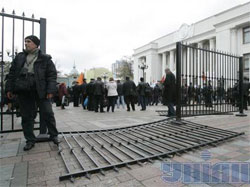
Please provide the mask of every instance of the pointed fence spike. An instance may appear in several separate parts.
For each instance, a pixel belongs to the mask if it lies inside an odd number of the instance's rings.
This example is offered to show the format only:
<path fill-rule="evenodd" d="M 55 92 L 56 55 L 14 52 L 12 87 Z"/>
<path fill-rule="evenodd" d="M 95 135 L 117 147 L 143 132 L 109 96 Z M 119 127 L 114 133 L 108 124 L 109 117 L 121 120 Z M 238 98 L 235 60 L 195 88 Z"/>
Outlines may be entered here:
<path fill-rule="evenodd" d="M 2 13 L 6 12 L 5 11 L 3 7 L 2 9 Z"/>
<path fill-rule="evenodd" d="M 13 9 L 12 14 L 15 15 L 15 10 L 14 11 Z"/>
<path fill-rule="evenodd" d="M 22 16 L 25 17 L 25 13 L 23 12 Z"/>
<path fill-rule="evenodd" d="M 33 20 L 35 17 L 33 13 L 32 16 Z"/>

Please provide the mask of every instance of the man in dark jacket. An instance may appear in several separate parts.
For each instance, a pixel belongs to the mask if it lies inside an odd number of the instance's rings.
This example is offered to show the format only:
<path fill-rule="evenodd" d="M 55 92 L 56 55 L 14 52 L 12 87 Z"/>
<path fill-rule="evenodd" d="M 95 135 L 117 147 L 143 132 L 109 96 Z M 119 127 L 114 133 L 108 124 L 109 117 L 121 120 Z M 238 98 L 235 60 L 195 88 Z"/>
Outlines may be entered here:
<path fill-rule="evenodd" d="M 118 95 L 117 104 L 117 108 L 119 109 L 121 103 L 124 110 L 124 105 L 125 105 L 124 101 L 123 86 L 123 84 L 119 81 L 121 80 L 117 80 L 117 91 Z"/>
<path fill-rule="evenodd" d="M 125 103 L 127 104 L 127 111 L 130 111 L 130 102 L 131 104 L 132 110 L 135 111 L 135 104 L 136 90 L 136 86 L 134 82 L 129 79 L 131 78 L 127 77 L 126 76 L 126 80 L 123 85 L 123 91 L 125 99 Z"/>
<path fill-rule="evenodd" d="M 161 89 L 158 84 L 159 83 L 157 83 L 154 88 L 153 91 L 153 101 L 152 105 L 156 104 L 156 106 L 157 106 L 159 102 L 159 98 L 161 94 Z"/>
<path fill-rule="evenodd" d="M 94 111 L 95 102 L 94 97 L 94 87 L 95 79 L 91 78 L 90 82 L 86 85 L 86 92 L 88 97 L 88 101 L 87 108 L 89 111 Z"/>
<path fill-rule="evenodd" d="M 94 92 L 93 90 L 95 101 L 95 112 L 98 112 L 98 107 L 100 107 L 100 112 L 102 113 L 104 112 L 103 109 L 104 93 L 105 95 L 104 83 L 102 82 L 100 77 L 98 77 L 96 82 L 94 84 Z"/>
<path fill-rule="evenodd" d="M 175 116 L 176 114 L 174 107 L 175 100 L 176 86 L 175 79 L 175 75 L 171 72 L 169 68 L 166 68 L 165 73 L 166 71 L 166 77 L 164 83 L 164 90 L 163 97 L 165 97 L 165 101 L 167 106 L 168 106 L 168 116 Z"/>
<path fill-rule="evenodd" d="M 243 84 L 243 109 L 248 110 L 247 104 L 249 95 L 250 84 L 247 78 L 244 77 Z"/>
<path fill-rule="evenodd" d="M 140 102 L 141 106 L 141 111 L 147 110 L 146 109 L 146 89 L 148 85 L 144 82 L 144 78 L 141 77 L 140 80 L 141 81 L 138 85 L 138 89 L 137 87 Z"/>
<path fill-rule="evenodd" d="M 73 91 L 73 106 L 75 107 L 79 107 L 79 102 L 81 90 L 80 84 L 79 86 L 77 81 L 76 81 L 74 82 L 73 83 L 72 89 Z"/>
<path fill-rule="evenodd" d="M 40 123 L 46 124 L 50 135 L 51 140 L 58 145 L 58 132 L 56 128 L 56 123 L 53 112 L 52 108 L 51 99 L 56 91 L 56 81 L 57 73 L 54 64 L 51 59 L 51 56 L 42 53 L 38 48 L 40 41 L 36 36 L 32 35 L 25 38 L 25 50 L 17 55 L 13 61 L 10 70 L 8 79 L 6 85 L 6 90 L 8 98 L 11 99 L 13 98 L 14 94 L 17 94 L 19 99 L 20 111 L 22 119 L 21 123 L 26 141 L 26 144 L 24 148 L 24 151 L 30 150 L 34 145 L 36 141 L 36 138 L 33 131 L 34 125 L 34 120 L 36 113 L 37 106 L 39 107 L 41 119 Z"/>

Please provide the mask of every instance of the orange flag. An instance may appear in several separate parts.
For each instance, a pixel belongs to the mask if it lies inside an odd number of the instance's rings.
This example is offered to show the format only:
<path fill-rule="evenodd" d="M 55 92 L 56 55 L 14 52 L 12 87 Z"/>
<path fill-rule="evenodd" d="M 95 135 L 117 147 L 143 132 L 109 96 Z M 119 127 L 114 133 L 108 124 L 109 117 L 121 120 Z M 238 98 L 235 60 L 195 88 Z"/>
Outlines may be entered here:
<path fill-rule="evenodd" d="M 79 85 L 83 84 L 84 74 L 82 72 L 77 79 L 78 85 Z"/>

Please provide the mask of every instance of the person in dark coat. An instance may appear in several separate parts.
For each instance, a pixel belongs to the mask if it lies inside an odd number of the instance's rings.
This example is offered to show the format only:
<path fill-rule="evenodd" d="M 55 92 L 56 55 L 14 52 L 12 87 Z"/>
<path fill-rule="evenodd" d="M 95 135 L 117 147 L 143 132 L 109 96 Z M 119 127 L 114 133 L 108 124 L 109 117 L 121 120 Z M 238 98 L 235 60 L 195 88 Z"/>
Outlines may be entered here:
<path fill-rule="evenodd" d="M 100 112 L 102 113 L 104 112 L 103 107 L 104 98 L 105 92 L 104 84 L 101 79 L 102 78 L 98 77 L 96 82 L 94 83 L 94 87 L 93 91 L 95 102 L 95 112 L 98 112 L 98 108 L 100 108 Z"/>
<path fill-rule="evenodd" d="M 249 95 L 250 84 L 247 78 L 244 78 L 243 83 L 243 109 L 248 110 L 247 104 Z"/>
<path fill-rule="evenodd" d="M 205 102 L 205 106 L 208 107 L 212 107 L 212 95 L 213 91 L 211 83 L 211 81 L 209 81 L 208 86 L 205 82 L 204 84 L 203 93 Z"/>
<path fill-rule="evenodd" d="M 95 79 L 91 78 L 90 81 L 86 86 L 86 92 L 88 97 L 88 101 L 87 108 L 89 111 L 94 111 L 95 102 L 94 97 L 94 87 Z"/>
<path fill-rule="evenodd" d="M 87 83 L 85 78 L 84 77 L 83 82 L 80 86 L 80 91 L 81 99 L 81 103 L 84 110 L 86 109 L 86 106 L 84 105 L 85 101 L 87 98 L 87 88 L 86 90 L 87 86 Z"/>
<path fill-rule="evenodd" d="M 174 107 L 176 92 L 176 86 L 175 75 L 171 72 L 169 68 L 165 68 L 166 76 L 165 80 L 163 84 L 164 86 L 164 90 L 163 97 L 165 97 L 165 101 L 167 106 L 168 106 L 168 115 L 169 117 L 177 115 L 176 114 Z"/>
<path fill-rule="evenodd" d="M 17 54 L 13 61 L 11 65 L 8 79 L 6 83 L 6 90 L 8 98 L 12 99 L 15 93 L 18 95 L 18 99 L 22 121 L 21 123 L 26 141 L 26 144 L 23 149 L 26 151 L 31 149 L 35 146 L 36 139 L 35 135 L 33 131 L 34 125 L 34 118 L 36 115 L 37 109 L 37 105 L 40 110 L 40 124 L 46 124 L 51 139 L 57 146 L 59 142 L 57 138 L 58 132 L 56 127 L 56 123 L 54 115 L 52 108 L 51 100 L 53 95 L 56 91 L 56 84 L 57 72 L 54 64 L 51 59 L 51 56 L 42 53 L 39 47 L 40 41 L 37 36 L 32 35 L 25 38 L 25 48 L 24 52 Z"/>
<path fill-rule="evenodd" d="M 80 84 L 79 86 L 77 81 L 75 82 L 73 82 L 72 91 L 73 89 L 73 106 L 75 107 L 79 107 L 79 103 L 81 90 Z"/>
<path fill-rule="evenodd" d="M 119 81 L 121 80 L 117 80 L 117 90 L 118 94 L 117 105 L 118 110 L 120 106 L 121 103 L 124 110 L 125 105 L 124 99 L 123 88 L 123 84 Z"/>
<path fill-rule="evenodd" d="M 144 78 L 141 77 L 140 80 L 141 81 L 138 85 L 137 90 L 139 97 L 141 107 L 141 111 L 147 110 L 146 109 L 146 89 L 148 85 L 144 82 Z"/>
<path fill-rule="evenodd" d="M 123 85 L 123 91 L 125 99 L 125 102 L 127 106 L 127 111 L 130 111 L 130 105 L 131 103 L 132 110 L 135 111 L 135 98 L 137 94 L 136 93 L 136 87 L 135 83 L 131 80 L 130 79 L 129 77 L 126 77 L 126 80 Z"/>
<path fill-rule="evenodd" d="M 156 106 L 157 106 L 159 102 L 159 98 L 161 94 L 161 89 L 159 85 L 157 84 L 159 83 L 157 83 L 154 88 L 153 91 L 153 101 L 152 105 L 156 104 Z"/>
<path fill-rule="evenodd" d="M 58 96 L 61 103 L 61 109 L 65 109 L 65 104 L 63 100 L 62 100 L 64 96 L 65 98 L 68 93 L 67 92 L 66 84 L 65 83 L 61 83 L 59 86 L 58 92 Z"/>

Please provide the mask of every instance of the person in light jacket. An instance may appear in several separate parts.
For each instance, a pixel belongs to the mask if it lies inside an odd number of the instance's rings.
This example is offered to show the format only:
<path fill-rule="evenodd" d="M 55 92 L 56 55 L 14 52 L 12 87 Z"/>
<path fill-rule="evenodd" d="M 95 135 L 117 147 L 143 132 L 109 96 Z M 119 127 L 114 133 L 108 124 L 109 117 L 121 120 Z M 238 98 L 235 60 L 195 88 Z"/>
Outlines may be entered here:
<path fill-rule="evenodd" d="M 117 89 L 117 84 L 112 77 L 109 80 L 109 81 L 106 86 L 107 92 L 108 104 L 107 108 L 107 112 L 109 112 L 110 107 L 112 108 L 112 112 L 114 112 L 115 105 L 117 98 L 118 94 Z"/>

